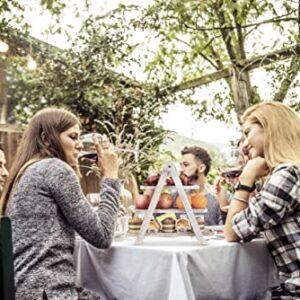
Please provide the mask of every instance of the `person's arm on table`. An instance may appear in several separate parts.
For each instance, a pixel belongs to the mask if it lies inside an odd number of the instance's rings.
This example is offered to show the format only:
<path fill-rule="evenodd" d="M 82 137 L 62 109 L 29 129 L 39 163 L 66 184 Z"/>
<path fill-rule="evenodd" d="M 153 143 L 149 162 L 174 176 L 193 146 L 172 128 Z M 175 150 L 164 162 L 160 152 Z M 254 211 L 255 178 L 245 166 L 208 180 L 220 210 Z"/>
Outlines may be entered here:
<path fill-rule="evenodd" d="M 243 208 L 231 207 L 231 214 L 225 226 L 225 236 L 228 241 L 239 241 L 237 240 L 249 241 L 263 231 L 269 230 L 280 224 L 289 216 L 293 213 L 295 208 L 298 204 L 298 197 L 297 199 L 298 188 L 297 184 L 298 180 L 297 172 L 294 166 L 286 164 L 288 165 L 282 165 L 273 170 L 267 181 L 265 183 L 260 193 L 255 196 L 255 199 L 251 199 L 248 208 L 246 202 Z"/>

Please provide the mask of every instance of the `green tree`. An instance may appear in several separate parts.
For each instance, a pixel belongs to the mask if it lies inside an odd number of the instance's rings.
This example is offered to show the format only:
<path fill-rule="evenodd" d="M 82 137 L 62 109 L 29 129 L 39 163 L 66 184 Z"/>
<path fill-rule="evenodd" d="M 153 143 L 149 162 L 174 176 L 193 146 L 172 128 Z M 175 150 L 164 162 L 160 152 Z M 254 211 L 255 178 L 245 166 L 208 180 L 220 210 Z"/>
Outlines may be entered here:
<path fill-rule="evenodd" d="M 29 73 L 22 58 L 10 62 L 9 76 L 11 101 L 15 108 L 12 120 L 23 121 L 36 110 L 47 105 L 55 105 L 62 103 L 81 115 L 86 131 L 95 130 L 113 132 L 112 139 L 115 143 L 121 140 L 126 140 L 124 133 L 128 134 L 128 140 L 150 130 L 144 137 L 151 137 L 144 145 L 150 145 L 145 155 L 150 163 L 150 147 L 155 153 L 163 138 L 164 132 L 156 123 L 161 113 L 166 110 L 168 104 L 180 101 L 193 106 L 200 119 L 207 116 L 229 122 L 233 115 L 239 117 L 248 106 L 263 100 L 252 83 L 255 68 L 260 67 L 272 75 L 273 99 L 277 101 L 285 101 L 299 110 L 299 101 L 295 101 L 299 67 L 298 56 L 300 51 L 299 42 L 299 4 L 295 2 L 268 0 L 235 1 L 229 0 L 210 0 L 203 2 L 191 0 L 155 0 L 152 5 L 143 10 L 138 7 L 120 5 L 119 8 L 103 16 L 94 16 L 87 19 L 82 30 L 69 50 L 63 51 L 47 46 L 38 52 L 39 68 L 34 72 Z M 218 91 L 214 91 L 212 99 L 196 99 L 195 94 L 196 88 L 210 84 L 219 79 Z M 148 77 L 143 83 L 127 78 L 133 76 L 135 68 L 141 68 Z M 138 33 L 142 33 L 148 40 L 135 38 Z M 7 28 L 8 37 L 13 30 Z M 93 125 L 91 121 L 98 120 L 97 125 Z M 128 77 L 120 75 L 124 70 Z M 271 32 L 276 39 L 269 38 Z"/>
<path fill-rule="evenodd" d="M 10 59 L 7 71 L 9 75 L 7 84 L 11 102 L 13 107 L 10 122 L 26 123 L 29 117 L 36 111 L 44 107 L 53 105 L 58 106 L 67 106 L 81 118 L 84 132 L 96 131 L 107 134 L 115 145 L 123 150 L 135 150 L 133 151 L 120 151 L 124 166 L 122 172 L 135 172 L 140 178 L 145 177 L 148 169 L 157 159 L 160 145 L 165 138 L 166 132 L 158 123 L 159 117 L 164 108 L 156 99 L 156 91 L 124 76 L 112 71 L 131 62 L 128 58 L 131 52 L 132 46 L 126 43 L 127 39 L 127 30 L 125 26 L 116 30 L 114 35 L 110 34 L 111 27 L 103 24 L 101 18 L 87 18 L 79 35 L 68 50 L 62 50 L 52 47 L 45 47 L 41 53 L 35 56 L 39 67 L 34 71 L 26 69 L 26 57 L 15 60 Z"/>
<path fill-rule="evenodd" d="M 221 85 L 215 93 L 213 99 L 204 99 L 200 102 L 185 95 L 180 99 L 188 104 L 193 104 L 199 117 L 210 116 L 217 119 L 228 120 L 232 117 L 232 111 L 239 117 L 248 106 L 263 100 L 251 81 L 254 75 L 253 69 L 259 67 L 263 68 L 272 75 L 270 80 L 273 90 L 273 100 L 278 101 L 286 100 L 293 108 L 300 109 L 294 89 L 299 83 L 298 73 L 300 68 L 299 59 L 299 5 L 297 1 L 272 0 L 256 1 L 209 0 L 207 1 L 155 0 L 153 4 L 144 10 L 140 19 L 134 21 L 135 28 L 141 28 L 148 32 L 148 36 L 155 36 L 159 43 L 153 59 L 148 65 L 146 69 L 151 77 L 159 78 L 165 84 L 160 86 L 161 96 L 177 93 L 188 90 L 192 91 L 201 86 L 223 79 Z"/>

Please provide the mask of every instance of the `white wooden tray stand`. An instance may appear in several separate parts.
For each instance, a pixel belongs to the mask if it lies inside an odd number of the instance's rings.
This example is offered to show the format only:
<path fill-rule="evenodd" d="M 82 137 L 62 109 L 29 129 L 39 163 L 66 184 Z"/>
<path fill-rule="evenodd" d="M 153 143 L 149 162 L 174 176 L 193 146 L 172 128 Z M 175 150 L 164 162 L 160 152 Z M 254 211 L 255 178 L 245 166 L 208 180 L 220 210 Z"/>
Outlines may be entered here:
<path fill-rule="evenodd" d="M 201 244 L 206 244 L 202 234 L 196 220 L 193 210 L 189 202 L 183 186 L 175 166 L 173 162 L 168 162 L 165 166 L 162 172 L 161 172 L 159 181 L 155 188 L 148 208 L 144 217 L 142 225 L 137 237 L 135 244 L 142 244 L 149 224 L 154 212 L 163 188 L 164 188 L 166 180 L 169 176 L 174 179 L 175 186 L 181 198 L 186 212 L 189 220 L 194 231 L 196 237 Z"/>

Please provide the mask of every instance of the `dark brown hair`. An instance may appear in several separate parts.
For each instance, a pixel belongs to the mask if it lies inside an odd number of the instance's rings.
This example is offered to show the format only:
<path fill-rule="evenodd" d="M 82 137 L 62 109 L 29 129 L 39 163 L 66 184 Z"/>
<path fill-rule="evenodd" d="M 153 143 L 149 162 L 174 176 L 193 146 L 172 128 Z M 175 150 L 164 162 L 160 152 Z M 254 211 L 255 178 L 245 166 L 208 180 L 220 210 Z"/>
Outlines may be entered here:
<path fill-rule="evenodd" d="M 61 144 L 60 135 L 63 132 L 76 125 L 76 124 L 80 125 L 78 118 L 72 113 L 62 108 L 55 108 L 53 107 L 40 110 L 33 116 L 26 128 L 23 135 L 17 151 L 16 158 L 13 164 L 3 192 L 0 203 L 0 211 L 1 215 L 5 214 L 8 199 L 15 179 L 19 171 L 25 163 L 34 158 L 41 159 L 51 157 L 55 157 L 67 162 L 65 154 Z"/>
<path fill-rule="evenodd" d="M 206 167 L 205 171 L 204 173 L 206 177 L 209 172 L 211 167 L 211 158 L 207 150 L 201 147 L 197 146 L 192 146 L 194 147 L 186 147 L 181 151 L 181 155 L 191 154 L 194 155 L 195 159 L 200 162 L 204 164 Z"/>

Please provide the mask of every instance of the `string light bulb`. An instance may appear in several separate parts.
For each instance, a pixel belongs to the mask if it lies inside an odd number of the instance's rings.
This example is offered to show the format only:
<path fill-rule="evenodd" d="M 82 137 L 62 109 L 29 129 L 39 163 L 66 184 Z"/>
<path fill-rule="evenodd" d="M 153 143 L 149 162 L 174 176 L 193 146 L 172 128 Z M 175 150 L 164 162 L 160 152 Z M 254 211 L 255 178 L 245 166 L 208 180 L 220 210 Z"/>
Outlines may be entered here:
<path fill-rule="evenodd" d="M 9 49 L 9 47 L 7 43 L 3 41 L 0 40 L 0 52 L 2 53 L 6 53 Z"/>
<path fill-rule="evenodd" d="M 35 70 L 37 67 L 37 62 L 30 56 L 28 57 L 27 66 L 29 70 Z"/>

